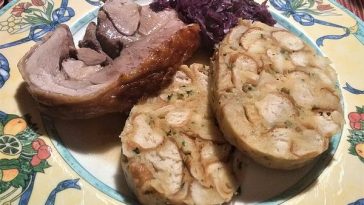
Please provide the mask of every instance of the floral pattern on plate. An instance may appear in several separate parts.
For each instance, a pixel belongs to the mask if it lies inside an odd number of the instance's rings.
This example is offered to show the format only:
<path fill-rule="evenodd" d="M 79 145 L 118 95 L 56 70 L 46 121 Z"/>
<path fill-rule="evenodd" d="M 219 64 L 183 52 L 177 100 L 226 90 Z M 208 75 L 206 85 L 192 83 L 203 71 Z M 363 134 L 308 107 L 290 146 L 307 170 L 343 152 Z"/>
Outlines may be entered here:
<path fill-rule="evenodd" d="M 346 37 L 350 35 L 354 35 L 359 40 L 361 44 L 364 44 L 364 28 L 358 22 L 350 27 L 341 25 L 331 22 L 323 20 L 316 17 L 325 16 L 337 16 L 341 14 L 336 13 L 336 10 L 331 4 L 325 3 L 321 0 L 269 0 L 270 4 L 288 18 L 291 17 L 297 22 L 303 26 L 313 26 L 316 24 L 337 28 L 342 30 L 342 34 L 331 34 L 322 36 L 315 40 L 318 46 L 323 46 L 324 40 L 338 40 Z"/>
<path fill-rule="evenodd" d="M 8 60 L 5 57 L 5 56 L 0 53 L 0 88 L 2 88 L 6 81 L 9 79 L 10 75 L 10 69 Z"/>
<path fill-rule="evenodd" d="M 54 9 L 54 4 L 53 0 L 42 1 L 40 0 L 32 0 L 35 4 L 28 2 L 22 2 L 17 4 L 13 7 L 11 12 L 11 16 L 5 21 L 0 22 L 0 30 L 5 31 L 11 34 L 21 33 L 29 30 L 29 33 L 27 37 L 11 42 L 0 45 L 0 49 L 6 48 L 18 45 L 26 42 L 33 41 L 38 41 L 47 33 L 54 30 L 58 25 L 66 22 L 70 20 L 75 15 L 75 11 L 70 7 L 68 7 L 68 0 L 62 0 L 59 8 Z"/>
<path fill-rule="evenodd" d="M 364 106 L 360 107 L 356 107 L 356 112 L 352 112 L 348 114 L 348 117 L 351 129 L 349 131 L 350 135 L 348 141 L 350 144 L 349 153 L 355 156 L 357 156 L 364 164 Z"/>
<path fill-rule="evenodd" d="M 32 123 L 30 115 L 25 115 L 23 118 L 16 115 L 7 114 L 0 111 L 0 201 L 10 205 L 14 202 L 19 200 L 19 204 L 28 204 L 30 198 L 32 193 L 35 180 L 37 173 L 44 173 L 45 169 L 51 167 L 47 160 L 51 155 L 52 150 L 50 146 L 46 144 L 37 132 L 38 129 L 36 124 Z M 65 180 L 59 183 L 55 189 L 50 193 L 46 201 L 47 205 L 54 204 L 57 193 L 69 188 L 82 189 L 77 183 L 78 179 L 73 180 Z"/>
<path fill-rule="evenodd" d="M 6 31 L 10 34 L 14 34 L 23 32 L 27 30 L 32 26 L 43 24 L 50 24 L 52 21 L 52 13 L 54 5 L 54 1 L 33 0 L 30 2 L 22 2 L 17 4 L 12 8 L 11 13 L 12 15 L 5 21 L 0 22 L 0 31 Z"/>

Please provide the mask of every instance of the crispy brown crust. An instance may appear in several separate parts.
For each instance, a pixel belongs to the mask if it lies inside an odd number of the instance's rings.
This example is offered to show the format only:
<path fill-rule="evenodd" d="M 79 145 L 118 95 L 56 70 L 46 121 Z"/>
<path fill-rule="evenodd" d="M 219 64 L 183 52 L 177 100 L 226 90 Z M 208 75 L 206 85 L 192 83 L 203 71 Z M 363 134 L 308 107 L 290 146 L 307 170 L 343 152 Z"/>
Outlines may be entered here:
<path fill-rule="evenodd" d="M 193 24 L 182 28 L 158 47 L 149 52 L 149 56 L 145 58 L 141 64 L 133 70 L 137 71 L 125 76 L 120 76 L 118 80 L 109 86 L 89 95 L 77 96 L 70 96 L 62 94 L 52 93 L 27 85 L 28 89 L 33 97 L 39 102 L 41 110 L 46 114 L 60 118 L 68 119 L 85 118 L 90 118 L 113 112 L 123 112 L 129 110 L 138 99 L 144 95 L 149 95 L 155 93 L 161 88 L 167 85 L 175 71 L 175 67 L 180 65 L 186 60 L 192 56 L 199 46 L 200 42 L 199 31 L 199 25 Z M 36 49 L 40 45 L 35 45 L 31 50 L 18 64 L 19 68 L 25 65 L 26 59 L 31 55 L 31 51 Z"/>

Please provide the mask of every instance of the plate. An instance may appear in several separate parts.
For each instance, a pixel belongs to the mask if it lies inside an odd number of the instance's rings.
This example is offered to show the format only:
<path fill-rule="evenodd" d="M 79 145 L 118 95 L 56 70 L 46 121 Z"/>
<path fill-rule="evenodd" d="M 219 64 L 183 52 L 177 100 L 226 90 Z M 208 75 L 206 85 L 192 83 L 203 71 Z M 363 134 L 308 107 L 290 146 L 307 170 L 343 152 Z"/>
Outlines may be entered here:
<path fill-rule="evenodd" d="M 39 113 L 37 105 L 27 91 L 17 68 L 17 62 L 33 44 L 59 24 L 64 23 L 70 26 L 76 42 L 81 39 L 87 24 L 95 20 L 100 3 L 95 0 L 70 1 L 66 0 L 14 0 L 0 11 L 0 144 L 11 144 L 12 152 L 0 153 L 0 204 L 138 204 L 127 187 L 120 166 L 120 142 L 119 135 L 126 117 L 120 114 L 107 115 L 97 119 L 64 121 L 47 117 Z M 331 141 L 329 150 L 307 167 L 293 171 L 278 171 L 264 168 L 248 160 L 245 177 L 240 190 L 232 204 L 349 204 L 355 202 L 364 203 L 364 183 L 362 174 L 364 173 L 364 84 L 362 79 L 364 51 L 364 22 L 332 0 L 268 0 L 269 9 L 279 25 L 293 32 L 315 48 L 317 52 L 329 57 L 339 76 L 338 86 L 342 92 L 342 100 L 346 117 L 346 123 L 342 134 L 334 136 Z M 146 5 L 147 0 L 137 2 Z"/>

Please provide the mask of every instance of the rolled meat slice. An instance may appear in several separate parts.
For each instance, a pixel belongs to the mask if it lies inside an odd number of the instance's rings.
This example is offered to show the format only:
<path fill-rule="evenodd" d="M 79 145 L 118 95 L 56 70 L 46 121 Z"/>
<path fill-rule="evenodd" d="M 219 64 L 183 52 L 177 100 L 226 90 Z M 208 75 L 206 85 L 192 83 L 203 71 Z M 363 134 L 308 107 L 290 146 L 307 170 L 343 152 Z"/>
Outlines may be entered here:
<path fill-rule="evenodd" d="M 145 15 L 145 12 L 153 12 L 146 6 L 142 8 L 137 4 L 120 0 L 110 0 L 105 3 L 104 8 L 99 11 L 108 13 L 105 18 L 112 23 L 107 27 L 100 21 L 98 26 L 92 23 L 88 27 L 85 38 L 80 42 L 81 49 L 75 48 L 69 28 L 65 25 L 61 25 L 53 32 L 47 35 L 42 41 L 38 43 L 22 58 L 18 64 L 19 69 L 30 93 L 38 101 L 43 112 L 59 118 L 89 118 L 112 112 L 123 112 L 129 110 L 140 97 L 146 94 L 152 94 L 168 83 L 177 67 L 190 57 L 199 46 L 199 27 L 195 24 L 187 25 L 179 20 L 174 10 L 165 10 L 163 14 Z M 120 38 L 115 43 L 122 46 L 115 56 L 110 56 L 110 50 L 105 49 L 97 34 L 101 28 L 105 33 L 114 30 L 121 35 L 133 35 L 123 37 L 128 38 L 134 37 L 133 41 L 124 42 Z M 113 5 L 118 4 L 117 8 L 125 6 L 133 11 L 134 20 L 141 23 L 130 22 L 123 28 L 124 19 L 122 15 L 114 16 Z M 117 28 L 114 26 L 118 20 Z M 135 24 L 140 26 L 135 28 Z"/>

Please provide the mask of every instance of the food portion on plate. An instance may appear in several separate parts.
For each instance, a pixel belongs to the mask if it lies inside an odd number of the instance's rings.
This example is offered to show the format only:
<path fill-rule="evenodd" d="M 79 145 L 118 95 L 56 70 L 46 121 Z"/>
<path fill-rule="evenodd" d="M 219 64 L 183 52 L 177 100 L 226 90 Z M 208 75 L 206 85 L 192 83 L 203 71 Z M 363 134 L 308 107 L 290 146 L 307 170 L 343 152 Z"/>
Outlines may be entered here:
<path fill-rule="evenodd" d="M 150 6 L 154 11 L 160 11 L 167 8 L 173 8 L 178 14 L 181 19 L 186 23 L 197 23 L 201 28 L 202 44 L 205 49 L 210 50 L 214 48 L 216 44 L 222 41 L 231 28 L 235 27 L 238 23 L 239 19 L 245 19 L 262 22 L 268 25 L 273 26 L 276 22 L 268 10 L 267 1 L 264 1 L 261 5 L 253 0 L 178 0 L 154 0 Z"/>
<path fill-rule="evenodd" d="M 213 62 L 212 104 L 220 127 L 229 142 L 261 164 L 268 167 L 280 169 L 292 169 L 303 166 L 328 149 L 330 138 L 336 134 L 342 132 L 343 120 L 343 113 L 340 101 L 340 94 L 336 85 L 337 81 L 336 73 L 330 65 L 330 61 L 326 58 L 318 55 L 305 43 L 299 38 L 286 30 L 268 26 L 259 22 L 240 21 L 239 25 L 230 31 L 230 32 L 220 44 L 216 51 Z"/>
<path fill-rule="evenodd" d="M 122 147 L 122 166 L 129 185 L 132 189 L 142 204 L 221 204 L 231 200 L 238 187 L 239 181 L 233 170 L 242 169 L 239 155 L 231 145 L 227 143 L 218 128 L 211 110 L 208 97 L 208 83 L 209 67 L 201 64 L 193 64 L 189 67 L 184 65 L 179 68 L 171 84 L 157 96 L 141 100 L 132 110 L 121 135 Z"/>
<path fill-rule="evenodd" d="M 61 118 L 88 118 L 98 116 L 107 113 L 128 111 L 139 98 L 146 94 L 151 94 L 163 87 L 175 72 L 175 67 L 180 65 L 191 56 L 200 45 L 199 26 L 195 24 L 186 24 L 181 21 L 174 10 L 169 9 L 156 13 L 150 10 L 148 6 L 140 6 L 131 1 L 123 0 L 108 0 L 100 10 L 98 18 L 100 22 L 96 25 L 90 24 L 84 39 L 80 43 L 81 48 L 77 49 L 74 45 L 72 36 L 67 26 L 61 25 L 53 32 L 48 34 L 42 41 L 33 47 L 21 60 L 18 65 L 20 71 L 32 96 L 38 101 L 43 112 Z"/>

